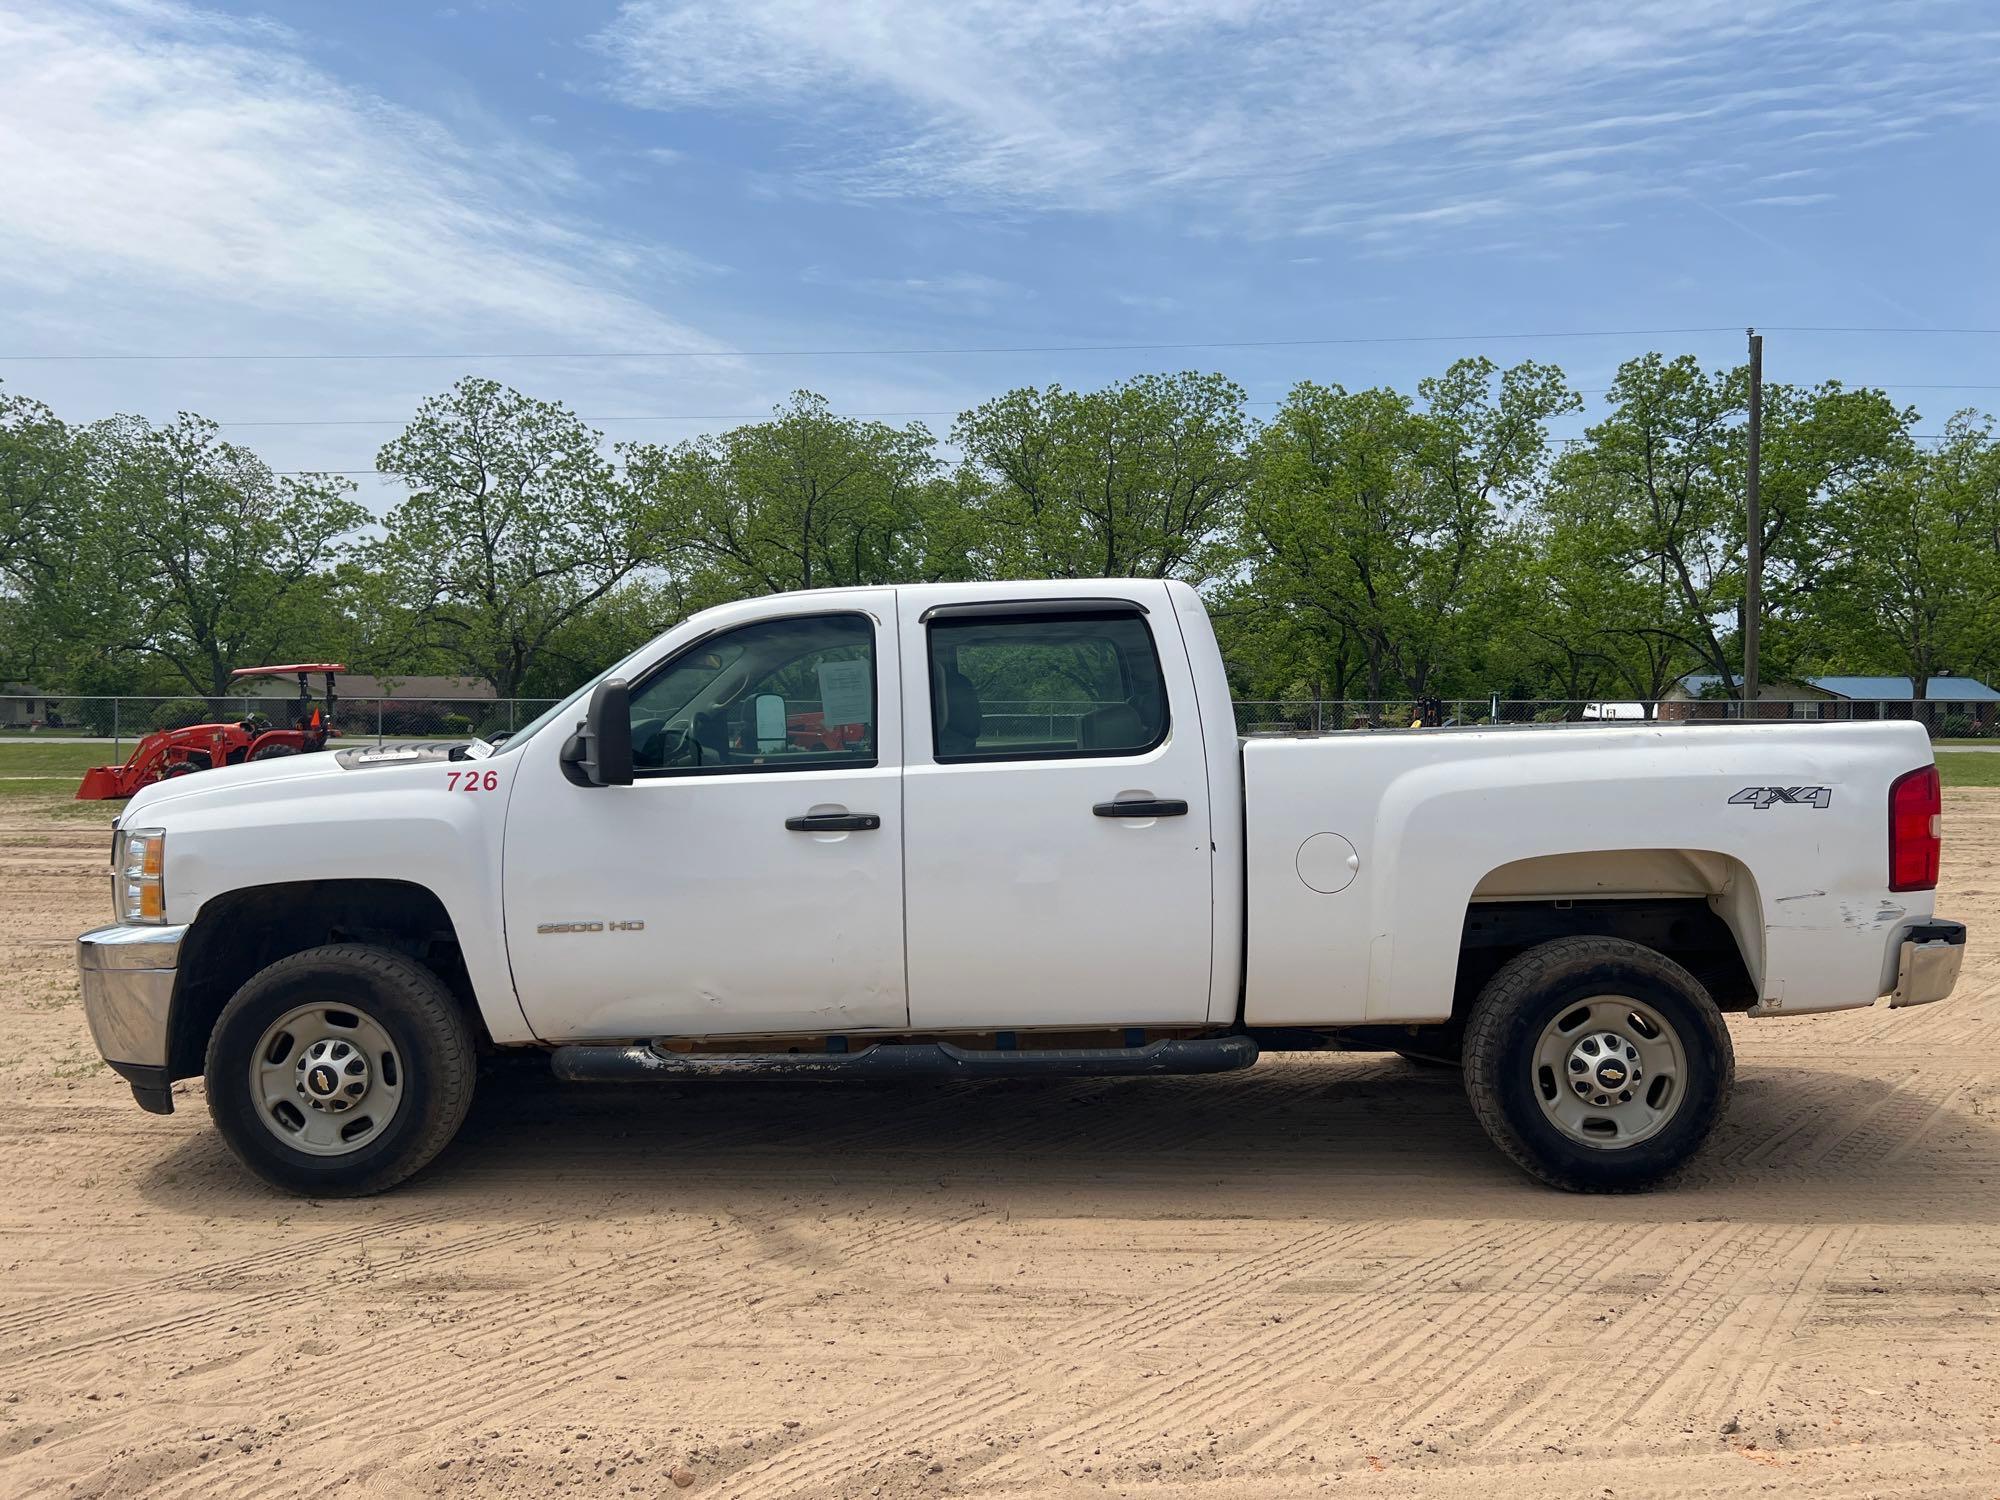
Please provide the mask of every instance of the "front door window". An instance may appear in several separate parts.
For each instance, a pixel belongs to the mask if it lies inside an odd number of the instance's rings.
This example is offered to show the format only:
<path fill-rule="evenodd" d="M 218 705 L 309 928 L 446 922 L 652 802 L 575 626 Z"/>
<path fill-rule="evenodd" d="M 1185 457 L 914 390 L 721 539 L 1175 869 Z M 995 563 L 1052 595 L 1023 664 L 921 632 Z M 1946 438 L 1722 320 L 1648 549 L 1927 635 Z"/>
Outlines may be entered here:
<path fill-rule="evenodd" d="M 635 776 L 863 768 L 876 765 L 876 680 L 873 625 L 864 615 L 843 613 L 776 619 L 738 627 L 691 646 L 635 688 L 631 700 Z"/>

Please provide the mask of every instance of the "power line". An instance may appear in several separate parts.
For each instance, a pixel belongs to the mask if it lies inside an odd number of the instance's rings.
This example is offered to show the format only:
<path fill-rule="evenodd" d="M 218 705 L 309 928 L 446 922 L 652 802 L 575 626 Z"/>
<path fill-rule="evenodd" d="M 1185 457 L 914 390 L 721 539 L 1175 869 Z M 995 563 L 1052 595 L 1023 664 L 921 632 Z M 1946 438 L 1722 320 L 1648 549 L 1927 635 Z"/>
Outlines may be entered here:
<path fill-rule="evenodd" d="M 1244 339 L 1023 346 L 858 347 L 850 348 L 596 351 L 440 352 L 419 351 L 262 353 L 258 352 L 158 353 L 0 354 L 0 362 L 110 362 L 459 360 L 592 360 L 893 357 L 1169 351 L 1215 349 L 1489 342 L 1734 333 L 1734 327 L 1706 327 L 1548 331 L 1499 333 L 1343 336 L 1277 339 Z"/>
<path fill-rule="evenodd" d="M 663 422 L 676 421 L 757 421 L 769 419 L 773 413 L 768 409 L 755 412 L 715 413 L 670 413 L 579 416 L 575 420 L 587 423 Z M 214 425 L 225 428 L 402 426 L 410 422 L 408 417 L 387 418 L 219 420 Z M 843 419 L 936 418 L 960 416 L 966 408 L 884 411 L 829 411 L 830 416 Z M 2000 384 L 1922 383 L 1872 383 L 1864 388 L 1888 390 L 1935 390 L 2000 391 Z M 1284 404 L 1280 398 L 1262 398 L 1243 402 L 1247 406 L 1274 406 Z M 1609 388 L 1577 389 L 1580 396 L 1600 396 L 1610 394 Z"/>
<path fill-rule="evenodd" d="M 1739 325 L 1437 334 L 1356 335 L 1274 339 L 1230 339 L 1086 344 L 740 349 L 602 350 L 489 352 L 445 351 L 266 352 L 232 351 L 182 353 L 117 352 L 50 354 L 0 354 L 0 362 L 241 362 L 489 360 L 640 360 L 906 357 L 1032 354 L 1187 351 L 1191 350 L 1492 342 L 1733 334 Z M 1958 328 L 1903 326 L 1765 325 L 1770 331 L 1802 334 L 2000 337 L 2000 328 Z"/>
<path fill-rule="evenodd" d="M 315 469 L 272 470 L 273 475 L 294 477 L 305 476 L 354 477 L 364 476 L 396 477 L 397 471 L 374 468 L 350 469 Z M 1571 446 L 1587 444 L 1592 440 L 1584 437 L 1553 437 L 1548 440 L 1554 446 Z M 1942 442 L 1950 440 L 1947 434 L 1909 434 L 1910 440 L 1916 442 Z"/>
<path fill-rule="evenodd" d="M 2000 336 L 2000 328 L 1958 328 L 1901 326 L 1762 325 L 1767 331 L 1812 334 L 1930 335 L 1963 336 Z"/>

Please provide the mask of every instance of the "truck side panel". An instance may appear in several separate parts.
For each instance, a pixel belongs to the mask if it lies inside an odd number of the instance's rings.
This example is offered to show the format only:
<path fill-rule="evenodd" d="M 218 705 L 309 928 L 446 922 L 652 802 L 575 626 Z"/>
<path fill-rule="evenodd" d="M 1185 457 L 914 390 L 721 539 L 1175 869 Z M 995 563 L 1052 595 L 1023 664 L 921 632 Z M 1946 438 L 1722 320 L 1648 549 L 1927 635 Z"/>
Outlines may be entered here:
<path fill-rule="evenodd" d="M 1887 890 L 1887 800 L 1890 781 L 1932 758 L 1923 729 L 1911 724 L 1749 725 L 1710 731 L 1698 726 L 1612 726 L 1550 730 L 1456 730 L 1250 741 L 1245 748 L 1248 919 L 1245 1009 L 1251 1025 L 1443 1021 L 1450 1015 L 1464 915 L 1483 879 L 1516 861 L 1596 851 L 1692 851 L 1689 867 L 1716 872 L 1709 902 L 1735 932 L 1763 1011 L 1804 1012 L 1870 1004 L 1892 986 L 1899 933 L 1932 915 L 1932 893 Z M 1742 795 L 1764 788 L 1821 793 L 1794 800 Z M 1578 897 L 1653 893 L 1580 889 Z"/>

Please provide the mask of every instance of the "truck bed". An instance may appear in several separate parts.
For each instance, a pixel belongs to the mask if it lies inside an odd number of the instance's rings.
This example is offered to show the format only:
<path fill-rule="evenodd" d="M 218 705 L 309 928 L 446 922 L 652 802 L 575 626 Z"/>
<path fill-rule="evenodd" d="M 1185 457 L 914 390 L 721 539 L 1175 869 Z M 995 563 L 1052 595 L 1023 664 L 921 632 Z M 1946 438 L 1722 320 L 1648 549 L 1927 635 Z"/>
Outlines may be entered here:
<path fill-rule="evenodd" d="M 1734 933 L 1761 1012 L 1806 1012 L 1870 1004 L 1893 986 L 1899 934 L 1932 916 L 1932 893 L 1888 890 L 1885 825 L 1890 783 L 1932 759 L 1925 731 L 1913 723 L 1609 723 L 1249 737 L 1242 744 L 1246 863 L 1245 1014 L 1253 1026 L 1442 1021 L 1450 1012 L 1461 933 L 1474 902 L 1667 898 L 1701 899 Z"/>

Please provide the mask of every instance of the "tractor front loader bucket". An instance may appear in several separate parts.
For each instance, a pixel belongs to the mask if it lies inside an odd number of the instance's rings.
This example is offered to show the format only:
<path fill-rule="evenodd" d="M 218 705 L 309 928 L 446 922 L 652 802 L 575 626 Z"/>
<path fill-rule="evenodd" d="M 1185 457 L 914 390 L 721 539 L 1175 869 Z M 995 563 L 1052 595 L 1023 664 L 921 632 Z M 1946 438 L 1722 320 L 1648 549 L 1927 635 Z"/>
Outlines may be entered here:
<path fill-rule="evenodd" d="M 102 800 L 128 797 L 132 793 L 123 785 L 124 766 L 102 766 L 88 769 L 75 795 L 75 800 Z"/>

